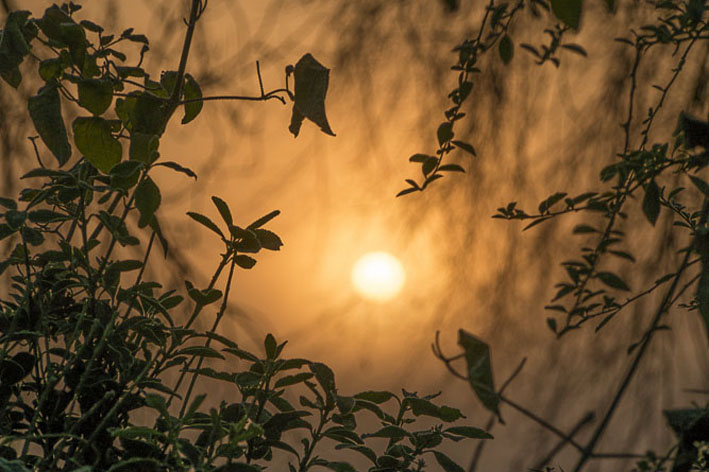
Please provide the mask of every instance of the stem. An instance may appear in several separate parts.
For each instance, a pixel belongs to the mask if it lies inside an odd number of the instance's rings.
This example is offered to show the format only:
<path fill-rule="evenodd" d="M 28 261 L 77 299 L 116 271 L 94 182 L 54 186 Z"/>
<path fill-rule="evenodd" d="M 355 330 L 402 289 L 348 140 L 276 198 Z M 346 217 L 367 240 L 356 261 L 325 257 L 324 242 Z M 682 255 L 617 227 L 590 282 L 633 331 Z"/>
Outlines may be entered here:
<path fill-rule="evenodd" d="M 612 401 L 606 413 L 597 427 L 585 448 L 582 448 L 582 455 L 573 472 L 579 472 L 591 456 L 592 457 L 594 448 L 605 431 L 619 403 L 636 372 L 640 362 L 644 355 L 663 314 L 670 308 L 669 304 L 678 285 L 679 279 L 687 266 L 691 253 L 691 249 L 687 248 L 684 259 L 674 278 L 672 285 L 668 290 L 653 319 L 639 347 L 636 355 L 632 363 Z"/>

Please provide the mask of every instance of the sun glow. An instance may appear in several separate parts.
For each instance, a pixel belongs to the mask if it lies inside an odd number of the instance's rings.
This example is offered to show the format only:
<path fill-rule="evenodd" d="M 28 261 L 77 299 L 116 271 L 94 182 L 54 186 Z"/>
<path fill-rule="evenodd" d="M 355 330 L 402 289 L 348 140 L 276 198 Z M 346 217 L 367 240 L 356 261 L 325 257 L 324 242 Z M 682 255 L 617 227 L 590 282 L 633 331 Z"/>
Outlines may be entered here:
<path fill-rule="evenodd" d="M 368 299 L 376 301 L 386 301 L 391 299 L 398 294 L 404 285 L 405 277 L 404 269 L 400 261 L 390 254 L 385 252 L 373 252 L 364 255 L 355 263 L 351 275 L 352 283 L 356 291 L 362 296 Z"/>

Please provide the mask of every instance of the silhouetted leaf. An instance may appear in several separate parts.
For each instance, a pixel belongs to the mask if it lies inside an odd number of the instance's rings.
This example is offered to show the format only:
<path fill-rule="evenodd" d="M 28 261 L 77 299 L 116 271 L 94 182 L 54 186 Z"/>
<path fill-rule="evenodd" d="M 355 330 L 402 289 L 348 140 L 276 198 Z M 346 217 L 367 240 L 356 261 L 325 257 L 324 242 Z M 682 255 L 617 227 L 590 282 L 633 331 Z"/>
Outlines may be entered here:
<path fill-rule="evenodd" d="M 335 136 L 329 125 L 325 111 L 325 101 L 328 87 L 329 75 L 329 70 L 317 61 L 309 52 L 303 56 L 297 63 L 294 70 L 294 84 L 295 96 L 291 121 L 289 129 L 294 136 L 298 136 L 303 120 L 307 118 L 320 127 L 324 133 Z"/>
<path fill-rule="evenodd" d="M 463 141 L 453 140 L 452 143 L 453 144 L 457 147 L 474 156 L 477 156 L 476 151 L 472 145 Z"/>
<path fill-rule="evenodd" d="M 163 161 L 165 162 L 160 162 L 154 165 L 157 166 L 163 166 L 184 174 L 197 180 L 197 176 L 194 171 L 175 162 L 171 161 Z"/>
<path fill-rule="evenodd" d="M 697 288 L 697 300 L 699 309 L 699 313 L 704 323 L 707 335 L 709 338 L 709 262 L 707 254 L 702 254 L 702 271 Z"/>
<path fill-rule="evenodd" d="M 248 225 L 247 229 L 253 230 L 261 227 L 280 214 L 280 210 L 275 210 L 260 218 Z"/>
<path fill-rule="evenodd" d="M 614 274 L 610 272 L 600 272 L 596 275 L 603 283 L 612 288 L 624 291 L 629 291 L 630 289 L 627 285 L 621 278 Z"/>
<path fill-rule="evenodd" d="M 84 79 L 79 82 L 78 86 L 79 104 L 88 110 L 96 116 L 102 115 L 108 108 L 111 104 L 113 99 L 113 88 L 111 82 L 107 80 L 93 79 Z"/>
<path fill-rule="evenodd" d="M 184 95 L 184 100 L 196 100 L 202 98 L 202 93 L 198 84 L 190 74 L 185 74 Z M 199 100 L 197 101 L 189 102 L 184 104 L 185 114 L 181 122 L 182 124 L 186 124 L 190 122 L 199 115 L 203 107 L 203 101 Z"/>
<path fill-rule="evenodd" d="M 151 164 L 158 158 L 159 139 L 157 135 L 148 134 L 136 132 L 131 132 L 130 139 L 129 156 L 131 160 L 136 160 L 147 164 Z"/>
<path fill-rule="evenodd" d="M 238 266 L 244 269 L 250 269 L 255 265 L 257 261 L 249 256 L 240 254 L 240 255 L 235 256 L 235 261 Z"/>
<path fill-rule="evenodd" d="M 140 215 L 138 226 L 142 228 L 149 224 L 153 218 L 155 211 L 159 208 L 161 201 L 161 197 L 159 189 L 150 177 L 146 177 L 138 186 L 135 191 L 135 204 L 139 211 Z"/>
<path fill-rule="evenodd" d="M 105 119 L 97 117 L 80 117 L 75 119 L 72 125 L 76 147 L 93 166 L 104 173 L 109 173 L 112 167 L 121 161 L 122 151 L 121 143 L 112 135 L 110 123 Z"/>
<path fill-rule="evenodd" d="M 230 211 L 228 206 L 225 201 L 220 198 L 216 196 L 212 196 L 211 198 L 213 202 L 217 208 L 222 218 L 227 225 L 233 225 L 233 219 Z"/>
<path fill-rule="evenodd" d="M 654 226 L 658 218 L 660 211 L 660 190 L 654 180 L 651 180 L 647 185 L 645 189 L 645 193 L 642 204 L 643 212 L 650 223 Z"/>
<path fill-rule="evenodd" d="M 447 142 L 453 139 L 454 135 L 453 128 L 453 122 L 444 122 L 439 125 L 437 132 L 438 141 L 441 146 Z"/>
<path fill-rule="evenodd" d="M 686 143 L 689 148 L 700 146 L 705 148 L 709 148 L 709 124 L 703 120 L 699 120 L 683 112 L 680 115 L 679 124 L 680 128 L 684 131 Z"/>
<path fill-rule="evenodd" d="M 396 398 L 394 394 L 386 391 L 366 391 L 354 395 L 354 398 L 359 399 L 365 400 L 376 404 L 380 404 L 385 402 L 393 398 Z"/>
<path fill-rule="evenodd" d="M 585 57 L 587 57 L 587 53 L 583 47 L 579 45 L 575 44 L 565 44 L 561 46 L 561 47 L 569 50 Z"/>
<path fill-rule="evenodd" d="M 568 26 L 576 30 L 579 29 L 582 12 L 582 8 L 583 0 L 550 0 L 553 13 L 560 20 Z"/>
<path fill-rule="evenodd" d="M 505 64 L 509 64 L 513 58 L 514 52 L 514 45 L 510 37 L 506 33 L 501 39 L 498 45 L 498 51 L 500 56 L 502 60 Z"/>
<path fill-rule="evenodd" d="M 217 225 L 213 222 L 207 217 L 201 214 L 194 212 L 187 212 L 187 215 L 196 221 L 212 231 L 219 235 L 223 238 L 225 238 L 224 235 Z"/>
<path fill-rule="evenodd" d="M 499 416 L 499 397 L 495 390 L 491 365 L 490 352 L 488 345 L 471 334 L 461 329 L 459 332 L 459 338 L 458 343 L 464 350 L 464 352 L 470 384 L 479 399 L 486 408 Z"/>
<path fill-rule="evenodd" d="M 444 430 L 445 432 L 462 436 L 475 439 L 493 439 L 492 435 L 482 429 L 470 426 L 454 426 L 456 427 L 451 427 Z"/>
<path fill-rule="evenodd" d="M 258 240 L 261 246 L 262 247 L 269 250 L 278 251 L 283 245 L 283 244 L 279 236 L 272 232 L 268 230 L 262 229 L 254 229 L 253 232 L 255 233 Z"/>
<path fill-rule="evenodd" d="M 203 346 L 191 346 L 178 350 L 171 355 L 174 357 L 182 355 L 187 356 L 193 356 L 207 358 L 215 358 L 224 359 L 224 357 L 217 351 L 209 347 Z"/>
<path fill-rule="evenodd" d="M 58 161 L 60 166 L 66 163 L 71 155 L 71 150 L 61 113 L 61 105 L 56 83 L 49 82 L 39 90 L 37 95 L 29 98 L 28 109 L 35 127 L 42 140 Z"/>
<path fill-rule="evenodd" d="M 22 29 L 31 13 L 28 11 L 11 11 L 8 15 L 3 29 L 0 35 L 0 74 L 12 87 L 17 88 L 21 81 L 21 76 L 18 67 L 22 62 L 24 58 L 30 51 L 30 47 L 25 38 Z"/>
<path fill-rule="evenodd" d="M 709 185 L 707 182 L 700 178 L 691 175 L 689 176 L 692 182 L 705 196 L 709 197 Z"/>
<path fill-rule="evenodd" d="M 433 453 L 435 457 L 437 462 L 441 465 L 445 472 L 465 472 L 463 468 L 457 464 L 451 459 L 446 455 L 440 452 L 434 450 Z"/>

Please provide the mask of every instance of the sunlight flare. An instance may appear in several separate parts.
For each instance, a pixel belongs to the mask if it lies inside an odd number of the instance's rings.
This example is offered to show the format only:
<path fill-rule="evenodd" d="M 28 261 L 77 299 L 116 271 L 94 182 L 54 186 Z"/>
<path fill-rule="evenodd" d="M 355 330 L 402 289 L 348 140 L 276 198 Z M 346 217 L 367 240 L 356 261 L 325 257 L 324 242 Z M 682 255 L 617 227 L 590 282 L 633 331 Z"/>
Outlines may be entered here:
<path fill-rule="evenodd" d="M 353 268 L 351 276 L 353 286 L 358 293 L 365 298 L 375 301 L 386 301 L 391 299 L 397 295 L 401 290 L 405 281 L 405 274 L 404 269 L 400 261 L 389 253 L 383 252 L 371 252 L 358 259 Z"/>

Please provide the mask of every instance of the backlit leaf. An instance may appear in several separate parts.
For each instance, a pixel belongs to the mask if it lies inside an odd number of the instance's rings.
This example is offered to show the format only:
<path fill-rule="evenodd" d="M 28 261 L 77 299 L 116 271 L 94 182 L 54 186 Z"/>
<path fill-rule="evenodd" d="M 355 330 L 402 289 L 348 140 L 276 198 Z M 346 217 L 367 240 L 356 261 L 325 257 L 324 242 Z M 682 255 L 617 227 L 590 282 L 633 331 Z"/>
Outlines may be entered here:
<path fill-rule="evenodd" d="M 643 213 L 644 213 L 648 221 L 654 226 L 658 218 L 660 211 L 660 189 L 653 179 L 647 185 L 645 189 L 645 193 L 642 204 Z"/>
<path fill-rule="evenodd" d="M 485 408 L 499 416 L 499 397 L 495 390 L 492 371 L 489 346 L 485 343 L 471 334 L 461 329 L 459 332 L 458 344 L 463 348 L 467 367 L 467 371 L 469 378 L 469 382 L 473 390 Z"/>
<path fill-rule="evenodd" d="M 150 177 L 146 177 L 138 186 L 135 192 L 135 204 L 140 213 L 140 217 L 138 226 L 142 228 L 149 224 L 153 218 L 155 211 L 160 207 L 161 197 L 159 189 Z"/>
<path fill-rule="evenodd" d="M 92 79 L 82 80 L 78 83 L 79 104 L 88 110 L 96 116 L 103 114 L 111 104 L 113 99 L 113 88 L 111 82 L 107 80 Z"/>
<path fill-rule="evenodd" d="M 576 30 L 579 29 L 582 12 L 582 8 L 583 0 L 551 0 L 552 11 L 556 17 L 568 26 Z"/>
<path fill-rule="evenodd" d="M 109 173 L 112 167 L 120 162 L 122 154 L 122 147 L 120 142 L 112 135 L 110 122 L 102 118 L 96 117 L 80 117 L 75 119 L 72 125 L 76 147 L 93 166 L 104 173 Z"/>
<path fill-rule="evenodd" d="M 48 82 L 39 91 L 37 95 L 29 98 L 28 109 L 35 127 L 42 140 L 58 161 L 60 166 L 66 163 L 71 155 L 71 150 L 61 113 L 61 105 L 56 83 L 54 82 Z"/>
<path fill-rule="evenodd" d="M 630 289 L 626 283 L 619 277 L 617 275 L 610 272 L 600 272 L 596 275 L 603 283 L 612 288 L 624 291 L 629 291 Z"/>
<path fill-rule="evenodd" d="M 328 122 L 325 110 L 325 102 L 329 79 L 329 70 L 317 61 L 309 52 L 303 56 L 297 63 L 294 69 L 295 91 L 295 97 L 289 129 L 294 136 L 298 136 L 302 123 L 306 118 L 318 125 L 323 132 L 331 136 L 335 136 Z"/>
<path fill-rule="evenodd" d="M 186 124 L 196 118 L 203 108 L 203 101 L 197 99 L 202 99 L 202 93 L 198 84 L 190 74 L 185 74 L 185 80 L 183 96 L 185 100 L 199 100 L 186 103 L 184 104 L 185 114 L 181 122 L 182 124 Z"/>
<path fill-rule="evenodd" d="M 501 39 L 498 45 L 498 51 L 500 56 L 502 60 L 505 64 L 509 64 L 513 58 L 514 52 L 514 45 L 510 37 L 506 33 Z"/>

